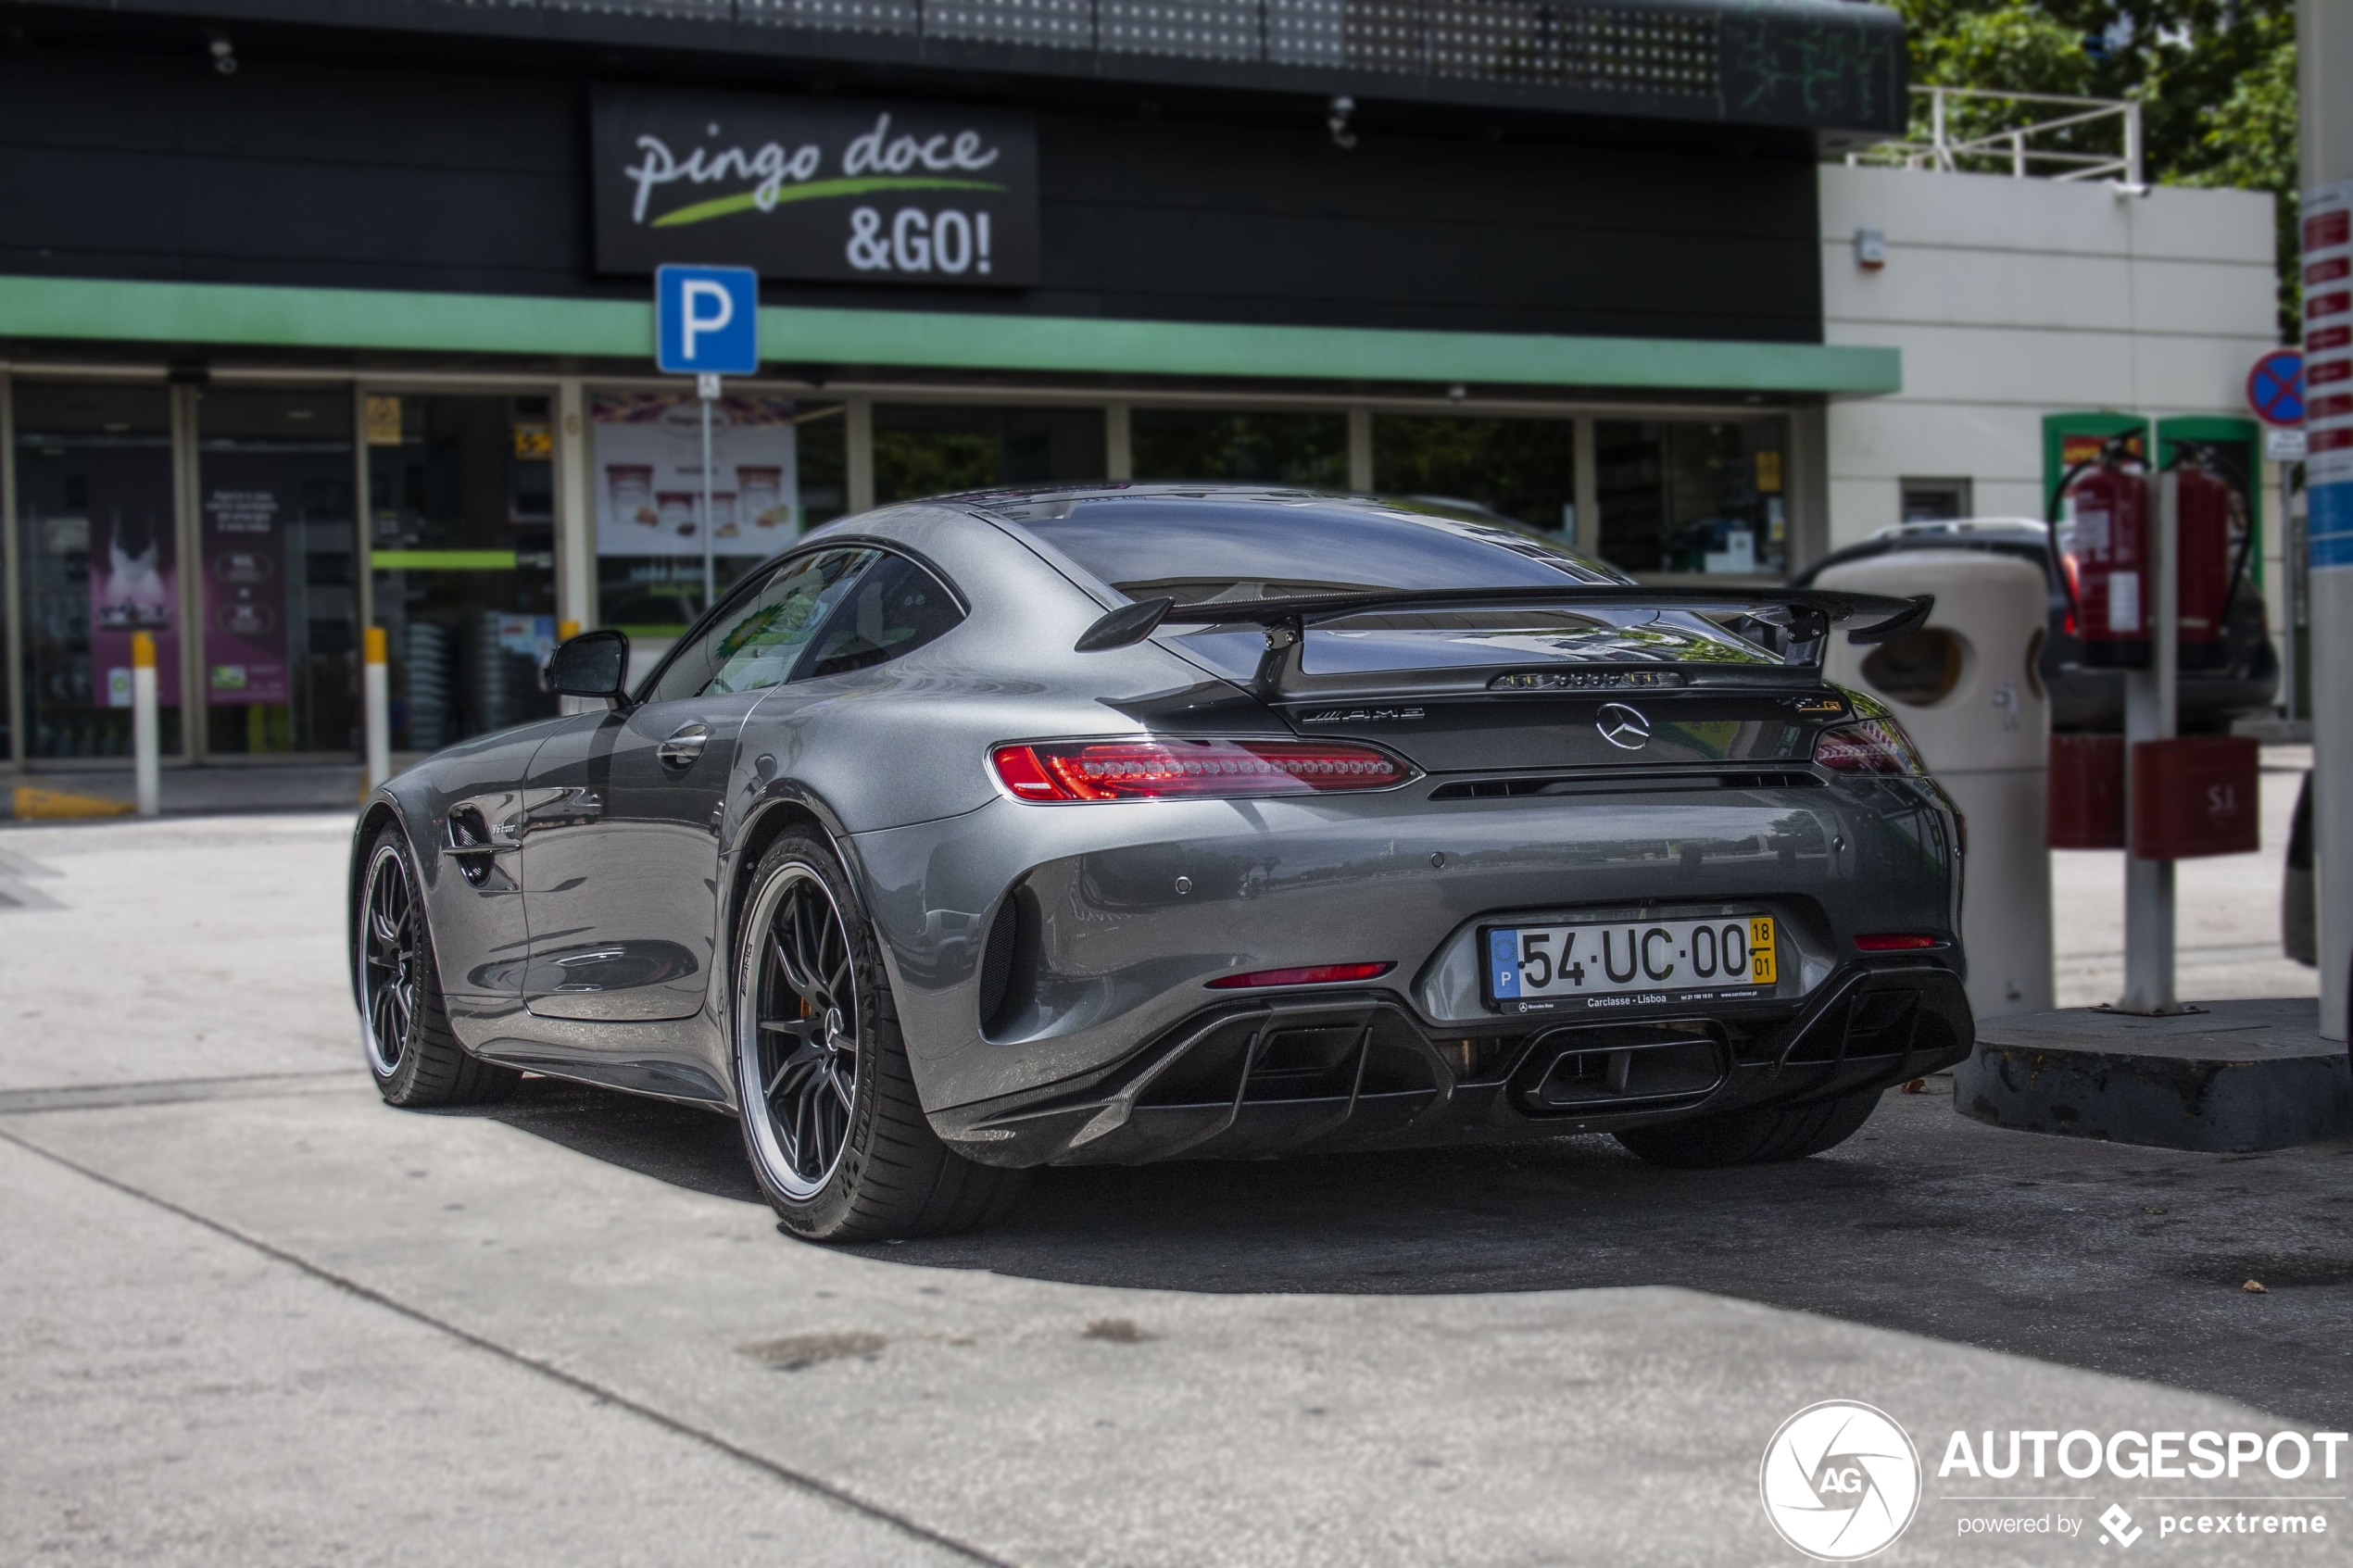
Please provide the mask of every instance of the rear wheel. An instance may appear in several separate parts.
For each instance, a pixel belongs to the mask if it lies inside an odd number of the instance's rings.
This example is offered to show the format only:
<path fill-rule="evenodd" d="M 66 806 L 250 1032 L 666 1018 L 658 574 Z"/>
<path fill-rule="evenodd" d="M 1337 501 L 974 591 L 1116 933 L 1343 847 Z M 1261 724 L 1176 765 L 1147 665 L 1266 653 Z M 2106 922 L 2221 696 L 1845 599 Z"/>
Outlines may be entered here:
<path fill-rule="evenodd" d="M 736 1076 L 747 1147 L 757 1180 L 788 1230 L 810 1240 L 849 1242 L 951 1233 L 985 1223 L 1009 1208 L 1027 1173 L 977 1165 L 949 1149 L 931 1130 L 916 1096 L 877 943 L 829 846 L 813 836 L 789 833 L 770 848 L 754 873 L 736 953 Z"/>
<path fill-rule="evenodd" d="M 1675 1168 L 1711 1168 L 1797 1160 L 1824 1151 L 1847 1139 L 1864 1125 L 1877 1107 L 1882 1090 L 1872 1090 L 1849 1097 L 1792 1107 L 1766 1106 L 1722 1116 L 1620 1132 L 1615 1135 L 1623 1147 L 1650 1162 Z"/>
<path fill-rule="evenodd" d="M 413 1108 L 484 1103 L 507 1098 L 521 1074 L 469 1056 L 450 1030 L 419 884 L 398 828 L 387 824 L 373 840 L 366 864 L 355 932 L 353 958 L 360 1001 L 362 1035 L 369 1067 L 383 1098 L 392 1105 Z"/>

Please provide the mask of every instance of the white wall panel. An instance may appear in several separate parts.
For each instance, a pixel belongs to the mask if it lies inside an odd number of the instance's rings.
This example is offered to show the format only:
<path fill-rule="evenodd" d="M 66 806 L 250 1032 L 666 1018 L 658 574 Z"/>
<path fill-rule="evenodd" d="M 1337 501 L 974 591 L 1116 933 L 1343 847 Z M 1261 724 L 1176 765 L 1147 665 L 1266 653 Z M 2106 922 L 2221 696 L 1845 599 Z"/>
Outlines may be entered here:
<path fill-rule="evenodd" d="M 2035 253 L 2088 253 L 2268 264 L 2273 243 L 2271 198 L 2266 193 L 2159 187 L 2140 197 L 2120 196 L 2106 185 L 1980 175 L 1823 165 L 1820 207 L 1825 238 L 1849 239 L 1857 227 L 1873 227 L 1910 244 Z"/>
<path fill-rule="evenodd" d="M 1980 515 L 2042 515 L 2042 416 L 2064 408 L 2114 408 L 2151 413 L 2240 413 L 2246 367 L 2274 341 L 2271 199 L 2262 193 L 2165 188 L 2127 198 L 2102 185 L 1824 165 L 1820 180 L 1826 342 L 1897 347 L 1904 356 L 1904 390 L 1890 396 L 1832 403 L 1824 424 L 1832 544 L 1847 544 L 1897 520 L 1902 477 L 1969 477 Z M 1881 230 L 1889 251 L 1885 269 L 1869 273 L 1854 265 L 1851 236 L 1861 226 Z"/>

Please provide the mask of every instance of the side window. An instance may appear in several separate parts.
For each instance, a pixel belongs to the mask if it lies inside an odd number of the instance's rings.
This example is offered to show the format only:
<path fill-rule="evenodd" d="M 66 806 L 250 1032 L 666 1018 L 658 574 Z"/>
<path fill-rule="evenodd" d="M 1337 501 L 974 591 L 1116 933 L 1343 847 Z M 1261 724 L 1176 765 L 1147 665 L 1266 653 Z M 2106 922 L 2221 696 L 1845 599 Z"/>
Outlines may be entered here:
<path fill-rule="evenodd" d="M 839 548 L 797 558 L 776 568 L 755 591 L 734 606 L 721 624 L 709 628 L 664 670 L 647 700 L 660 702 L 707 694 L 740 692 L 785 684 L 825 619 L 853 584 L 880 557 L 869 548 Z"/>
<path fill-rule="evenodd" d="M 958 625 L 964 616 L 948 589 L 922 567 L 906 558 L 887 554 L 857 581 L 825 622 L 794 675 L 798 679 L 824 677 L 877 665 L 925 645 Z"/>

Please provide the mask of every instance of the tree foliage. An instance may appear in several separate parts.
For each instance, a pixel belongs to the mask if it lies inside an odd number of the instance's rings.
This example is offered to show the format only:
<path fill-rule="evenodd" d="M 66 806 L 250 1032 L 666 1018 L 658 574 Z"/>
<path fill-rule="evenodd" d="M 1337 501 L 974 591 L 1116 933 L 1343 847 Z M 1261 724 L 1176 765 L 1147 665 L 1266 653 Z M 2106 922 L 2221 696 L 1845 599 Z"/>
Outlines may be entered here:
<path fill-rule="evenodd" d="M 2136 100 L 2142 107 L 2144 177 L 2152 182 L 2268 190 L 2275 194 L 2279 227 L 2280 307 L 2283 332 L 2294 338 L 2297 320 L 2297 119 L 2294 0 L 1893 0 L 1909 23 L 1912 81 L 1918 84 Z M 2031 106 L 1981 100 L 1955 106 L 1950 127 L 1964 135 L 1982 134 L 2045 116 Z M 2083 151 L 2118 152 L 2119 130 L 2105 122 L 2050 139 L 2048 144 Z M 1915 140 L 1928 138 L 1925 98 L 1916 104 Z"/>

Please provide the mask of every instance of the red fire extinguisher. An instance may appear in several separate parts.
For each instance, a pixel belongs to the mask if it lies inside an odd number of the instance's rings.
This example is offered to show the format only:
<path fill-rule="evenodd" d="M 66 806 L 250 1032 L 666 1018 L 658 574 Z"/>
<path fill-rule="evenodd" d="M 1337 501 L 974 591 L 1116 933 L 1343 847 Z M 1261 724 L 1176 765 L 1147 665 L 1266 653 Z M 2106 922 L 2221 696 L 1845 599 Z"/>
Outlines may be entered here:
<path fill-rule="evenodd" d="M 2083 666 L 2094 668 L 2148 668 L 2158 575 L 2150 551 L 2156 498 L 2147 474 L 2121 439 L 2108 443 L 2098 458 L 2070 470 L 2058 494 L 2071 504 L 2072 530 L 2063 530 L 2059 544 Z M 2184 444 L 2172 467 L 2177 475 L 2178 646 L 2183 669 L 2211 669 L 2227 664 L 2226 626 L 2229 606 L 2251 546 L 2243 487 L 2232 483 L 2221 454 L 2203 445 Z"/>
<path fill-rule="evenodd" d="M 2173 468 L 2178 476 L 2178 546 L 2180 553 L 2178 635 L 2180 665 L 2184 669 L 2214 669 L 2228 663 L 2228 649 L 2224 638 L 2229 608 L 2252 543 L 2242 488 L 2232 483 L 2224 458 L 2210 445 L 2184 444 Z"/>
<path fill-rule="evenodd" d="M 2061 482 L 2057 497 L 2070 504 L 2071 526 L 2056 530 L 2073 608 L 2082 665 L 2095 668 L 2145 668 L 2149 658 L 2149 591 L 2154 585 L 2148 553 L 2151 500 L 2145 469 L 2121 438 L 2108 442 L 2097 458 L 2076 466 Z"/>

